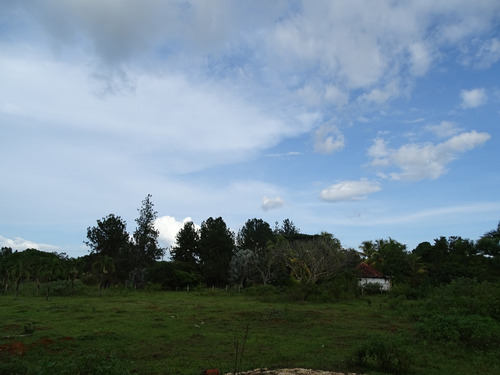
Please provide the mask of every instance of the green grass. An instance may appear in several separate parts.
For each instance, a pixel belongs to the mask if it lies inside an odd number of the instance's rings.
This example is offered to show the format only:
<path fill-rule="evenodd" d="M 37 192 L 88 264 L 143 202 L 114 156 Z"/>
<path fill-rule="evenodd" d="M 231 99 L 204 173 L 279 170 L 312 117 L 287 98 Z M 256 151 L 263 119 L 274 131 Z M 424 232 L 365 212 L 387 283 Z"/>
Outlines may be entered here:
<path fill-rule="evenodd" d="M 0 354 L 0 373 L 55 374 L 71 373 L 106 374 L 120 373 L 155 374 L 199 374 L 203 369 L 218 368 L 226 372 L 233 371 L 237 342 L 240 350 L 245 341 L 241 369 L 299 367 L 327 370 L 354 371 L 355 367 L 349 360 L 355 351 L 375 336 L 404 343 L 412 357 L 411 374 L 500 374 L 499 359 L 492 353 L 475 351 L 455 346 L 429 343 L 418 338 L 412 316 L 418 304 L 411 301 L 400 301 L 396 304 L 389 296 L 370 296 L 370 304 L 365 297 L 334 303 L 284 302 L 275 297 L 265 301 L 253 296 L 222 291 L 184 292 L 152 292 L 119 290 L 87 291 L 86 295 L 70 296 L 53 296 L 46 302 L 44 296 L 38 296 L 26 285 L 16 301 L 11 293 L 0 296 Z M 11 353 L 15 341 L 23 344 L 21 352 Z"/>

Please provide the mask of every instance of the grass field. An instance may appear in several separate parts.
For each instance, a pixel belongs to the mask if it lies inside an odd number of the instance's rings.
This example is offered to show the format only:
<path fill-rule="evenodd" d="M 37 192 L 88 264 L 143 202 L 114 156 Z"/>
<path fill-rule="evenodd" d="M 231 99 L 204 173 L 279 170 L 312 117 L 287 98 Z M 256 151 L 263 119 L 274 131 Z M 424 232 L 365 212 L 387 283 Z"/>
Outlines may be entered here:
<path fill-rule="evenodd" d="M 122 290 L 89 291 L 79 296 L 52 296 L 47 302 L 43 296 L 38 296 L 26 285 L 16 301 L 10 293 L 0 296 L 0 374 L 159 374 L 199 374 L 203 369 L 218 368 L 226 372 L 267 367 L 272 368 L 300 367 L 326 370 L 355 371 L 356 363 L 352 361 L 354 351 L 372 340 L 392 344 L 394 350 L 404 349 L 411 357 L 410 374 L 496 374 L 500 374 L 500 364 L 496 353 L 489 351 L 473 351 L 453 345 L 433 344 L 418 338 L 413 317 L 419 307 L 417 302 L 391 298 L 385 295 L 365 297 L 332 303 L 288 302 L 277 297 L 211 290 L 184 292 L 153 292 Z"/>

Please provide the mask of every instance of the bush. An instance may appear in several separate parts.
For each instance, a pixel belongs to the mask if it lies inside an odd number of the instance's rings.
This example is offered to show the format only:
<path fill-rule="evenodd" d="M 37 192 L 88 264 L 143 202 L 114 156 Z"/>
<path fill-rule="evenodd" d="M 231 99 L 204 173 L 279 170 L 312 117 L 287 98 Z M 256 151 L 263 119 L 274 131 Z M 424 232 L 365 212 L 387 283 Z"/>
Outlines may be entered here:
<path fill-rule="evenodd" d="M 380 294 L 382 293 L 382 289 L 381 284 L 377 283 L 367 283 L 362 286 L 361 285 L 362 292 L 363 294 L 372 295 L 376 294 Z"/>
<path fill-rule="evenodd" d="M 84 287 L 83 283 L 79 280 L 72 282 L 68 280 L 58 280 L 54 281 L 51 281 L 47 284 L 50 289 L 50 295 L 63 296 L 67 296 L 75 294 L 79 294 L 83 289 Z M 48 287 L 46 283 L 45 288 Z"/>
<path fill-rule="evenodd" d="M 477 315 L 492 318 L 500 322 L 500 284 L 486 282 L 480 283 L 473 279 L 463 279 L 454 280 L 449 284 L 436 289 L 430 296 L 425 306 L 425 310 L 446 315 Z"/>
<path fill-rule="evenodd" d="M 400 296 L 404 296 L 408 299 L 412 299 L 416 300 L 425 297 L 428 293 L 428 285 L 421 285 L 417 287 L 411 285 L 406 283 L 397 283 L 391 288 L 390 295 L 396 297 Z"/>
<path fill-rule="evenodd" d="M 371 337 L 364 343 L 357 348 L 351 356 L 348 361 L 353 366 L 359 367 L 364 370 L 382 371 L 397 374 L 404 374 L 408 372 L 412 364 L 412 354 L 407 344 L 407 340 L 399 336 L 395 337 L 378 335 Z"/>
<path fill-rule="evenodd" d="M 153 292 L 157 292 L 162 290 L 163 288 L 161 284 L 159 283 L 155 283 L 148 281 L 145 287 L 145 291 L 150 293 Z"/>
<path fill-rule="evenodd" d="M 433 314 L 421 320 L 417 325 L 417 329 L 423 338 L 434 341 L 446 342 L 456 344 L 462 344 L 469 348 L 479 348 L 485 350 L 496 348 L 500 345 L 500 324 L 491 318 L 477 315 L 451 315 Z"/>

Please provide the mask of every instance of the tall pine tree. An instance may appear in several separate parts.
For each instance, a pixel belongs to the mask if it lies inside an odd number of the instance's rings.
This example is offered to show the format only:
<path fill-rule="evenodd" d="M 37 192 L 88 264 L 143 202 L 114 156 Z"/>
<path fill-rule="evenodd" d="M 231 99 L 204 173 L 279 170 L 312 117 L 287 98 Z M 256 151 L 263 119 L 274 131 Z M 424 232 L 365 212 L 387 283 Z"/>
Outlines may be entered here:
<path fill-rule="evenodd" d="M 154 223 L 157 217 L 157 213 L 154 209 L 154 205 L 151 200 L 152 196 L 149 193 L 143 201 L 140 209 L 138 209 L 140 216 L 136 219 L 137 227 L 133 235 L 134 241 L 134 256 L 137 268 L 146 268 L 152 265 L 155 261 L 160 259 L 164 254 L 164 249 L 160 247 L 158 243 L 159 231 L 155 228 Z"/>

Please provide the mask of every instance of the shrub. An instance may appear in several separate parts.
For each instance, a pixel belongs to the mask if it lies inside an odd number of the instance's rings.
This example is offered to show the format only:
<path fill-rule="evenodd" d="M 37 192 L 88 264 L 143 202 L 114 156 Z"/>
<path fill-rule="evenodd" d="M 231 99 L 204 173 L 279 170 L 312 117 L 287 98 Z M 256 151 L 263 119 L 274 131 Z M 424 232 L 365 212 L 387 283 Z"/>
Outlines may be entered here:
<path fill-rule="evenodd" d="M 412 364 L 412 355 L 406 340 L 400 336 L 393 337 L 389 336 L 377 335 L 371 337 L 364 343 L 357 347 L 351 356 L 348 361 L 353 366 L 359 367 L 366 370 L 382 371 L 397 374 L 404 374 L 408 372 Z"/>
<path fill-rule="evenodd" d="M 362 287 L 361 286 L 363 294 L 372 295 L 377 294 L 381 294 L 382 292 L 381 284 L 377 283 L 370 283 L 372 282 L 364 284 Z"/>
<path fill-rule="evenodd" d="M 160 291 L 163 289 L 161 284 L 159 283 L 155 283 L 148 281 L 145 287 L 145 291 L 148 292 L 155 292 Z"/>
<path fill-rule="evenodd" d="M 398 297 L 399 296 L 404 296 L 408 299 L 419 299 L 425 297 L 428 293 L 428 286 L 426 285 L 413 286 L 409 284 L 405 283 L 397 283 L 391 288 L 390 295 Z"/>
<path fill-rule="evenodd" d="M 436 289 L 431 295 L 425 307 L 426 311 L 430 311 L 442 314 L 451 315 L 476 315 L 490 317 L 500 322 L 500 284 L 490 283 L 486 282 L 480 283 L 473 279 L 462 279 L 454 280 L 449 284 Z"/>
<path fill-rule="evenodd" d="M 485 350 L 496 348 L 500 345 L 500 324 L 491 318 L 477 315 L 451 315 L 433 314 L 421 320 L 417 325 L 418 332 L 425 338 L 434 341 L 448 342 L 455 344 L 462 344 L 469 348 L 479 348 Z"/>

